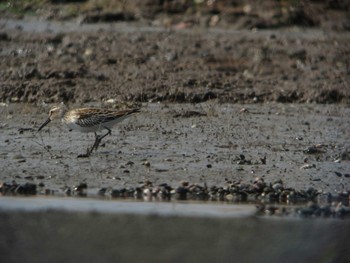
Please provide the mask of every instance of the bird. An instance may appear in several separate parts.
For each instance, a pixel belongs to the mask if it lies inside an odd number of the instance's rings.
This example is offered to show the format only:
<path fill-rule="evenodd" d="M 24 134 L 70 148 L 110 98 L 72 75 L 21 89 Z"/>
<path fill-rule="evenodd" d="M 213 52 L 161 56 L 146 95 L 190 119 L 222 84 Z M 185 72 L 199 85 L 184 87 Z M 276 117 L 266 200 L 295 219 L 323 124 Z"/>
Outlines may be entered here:
<path fill-rule="evenodd" d="M 108 135 L 111 135 L 111 128 L 116 124 L 120 122 L 134 114 L 140 112 L 139 108 L 130 109 L 126 110 L 118 110 L 99 108 L 81 108 L 73 109 L 69 110 L 65 104 L 60 104 L 62 105 L 55 106 L 50 109 L 48 118 L 38 129 L 38 133 L 49 123 L 53 120 L 60 118 L 62 122 L 66 124 L 70 130 L 74 130 L 85 133 L 94 132 L 95 136 L 95 141 L 93 145 L 90 149 L 87 149 L 87 153 L 78 155 L 78 157 L 89 157 L 93 151 L 98 149 L 98 147 L 102 140 L 104 138 Z M 108 130 L 104 135 L 98 135 L 97 131 Z"/>

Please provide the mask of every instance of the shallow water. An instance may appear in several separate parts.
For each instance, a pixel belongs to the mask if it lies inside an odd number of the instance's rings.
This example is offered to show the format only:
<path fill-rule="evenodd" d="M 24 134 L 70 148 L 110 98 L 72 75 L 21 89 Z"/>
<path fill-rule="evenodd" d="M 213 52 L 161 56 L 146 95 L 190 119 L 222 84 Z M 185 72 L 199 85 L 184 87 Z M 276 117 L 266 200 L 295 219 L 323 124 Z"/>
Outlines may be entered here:
<path fill-rule="evenodd" d="M 0 210 L 5 211 L 13 211 L 40 212 L 50 210 L 55 210 L 65 212 L 91 212 L 106 213 L 125 214 L 136 215 L 173 216 L 196 217 L 231 218 L 237 218 L 253 216 L 257 210 L 254 205 L 236 205 L 214 204 L 209 204 L 189 202 L 144 202 L 128 200 L 126 201 L 99 200 L 88 198 L 77 198 L 29 197 L 25 198 L 13 197 L 0 197 Z"/>
<path fill-rule="evenodd" d="M 347 247 L 349 240 L 349 220 L 330 219 L 322 220 L 269 220 L 248 216 L 250 212 L 237 206 L 174 204 L 167 204 L 97 201 L 72 199 L 68 200 L 54 201 L 56 209 L 47 209 L 48 199 L 42 200 L 35 198 L 26 199 L 10 198 L 6 204 L 11 204 L 11 210 L 0 210 L 0 248 L 3 262 L 18 262 L 19 256 L 23 262 L 110 262 L 114 260 L 120 262 L 192 262 L 221 262 L 233 259 L 240 262 L 316 262 L 349 262 L 349 255 Z M 22 209 L 23 205 L 35 210 Z M 56 208 L 65 207 L 62 211 Z M 116 212 L 105 212 L 105 210 Z"/>

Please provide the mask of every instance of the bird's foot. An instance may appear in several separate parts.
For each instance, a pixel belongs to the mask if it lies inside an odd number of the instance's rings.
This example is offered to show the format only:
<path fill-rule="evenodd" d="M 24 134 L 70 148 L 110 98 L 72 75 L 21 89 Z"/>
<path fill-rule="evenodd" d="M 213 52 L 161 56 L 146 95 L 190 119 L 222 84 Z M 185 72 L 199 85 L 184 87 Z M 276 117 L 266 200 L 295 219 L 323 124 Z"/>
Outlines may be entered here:
<path fill-rule="evenodd" d="M 86 158 L 90 157 L 90 156 L 92 152 L 93 148 L 89 149 L 91 150 L 87 149 L 87 152 L 84 154 L 80 154 L 76 157 L 79 158 Z"/>
<path fill-rule="evenodd" d="M 76 157 L 79 158 L 86 158 L 90 157 L 90 154 L 80 154 Z"/>

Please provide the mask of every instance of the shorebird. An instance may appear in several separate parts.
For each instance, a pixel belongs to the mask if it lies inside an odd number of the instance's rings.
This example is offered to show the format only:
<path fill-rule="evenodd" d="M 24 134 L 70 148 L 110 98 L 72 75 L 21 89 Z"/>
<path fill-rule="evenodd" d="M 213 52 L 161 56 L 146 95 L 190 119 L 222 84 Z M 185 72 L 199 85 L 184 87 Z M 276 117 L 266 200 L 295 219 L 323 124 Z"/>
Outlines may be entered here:
<path fill-rule="evenodd" d="M 122 121 L 135 113 L 139 113 L 141 109 L 135 108 L 137 109 L 123 110 L 119 111 L 107 109 L 99 108 L 81 108 L 69 110 L 64 104 L 60 104 L 62 105 L 52 107 L 49 112 L 49 116 L 47 120 L 39 127 L 38 131 L 42 130 L 48 123 L 55 119 L 59 118 L 72 130 L 76 130 L 85 133 L 94 132 L 95 136 L 95 141 L 91 149 L 87 149 L 87 153 L 79 155 L 78 157 L 89 157 L 93 150 L 97 150 L 98 147 L 102 139 L 111 134 L 111 128 L 116 124 Z M 100 135 L 97 134 L 97 131 L 101 131 L 103 130 L 107 130 L 107 133 Z"/>

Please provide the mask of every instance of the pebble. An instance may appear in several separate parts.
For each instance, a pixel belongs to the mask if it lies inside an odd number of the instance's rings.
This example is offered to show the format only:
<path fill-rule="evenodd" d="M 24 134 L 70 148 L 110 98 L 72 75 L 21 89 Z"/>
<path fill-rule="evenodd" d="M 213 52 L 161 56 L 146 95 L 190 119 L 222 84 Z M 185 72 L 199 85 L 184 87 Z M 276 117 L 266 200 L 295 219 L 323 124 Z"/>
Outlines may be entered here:
<path fill-rule="evenodd" d="M 181 181 L 178 186 L 174 188 L 166 183 L 155 185 L 152 181 L 148 180 L 143 181 L 136 187 L 120 188 L 114 189 L 110 187 L 105 187 L 98 190 L 97 194 L 102 196 L 109 195 L 114 198 L 129 198 L 149 200 L 157 199 L 164 200 L 180 200 L 223 201 L 235 203 L 246 202 L 253 202 L 257 204 L 257 215 L 282 216 L 319 217 L 340 217 L 338 218 L 350 217 L 350 208 L 348 207 L 350 195 L 350 191 L 342 191 L 337 194 L 325 193 L 315 188 L 311 187 L 301 190 L 286 187 L 281 179 L 270 183 L 266 182 L 263 177 L 258 176 L 250 183 L 226 179 L 224 186 L 211 186 L 209 189 L 206 184 L 193 184 L 188 181 Z M 11 183 L 0 183 L 0 193 L 3 195 L 36 195 L 38 187 L 45 187 L 44 183 L 37 184 L 33 183 L 18 184 L 14 180 Z M 80 196 L 87 196 L 87 183 L 83 182 L 76 186 L 70 187 L 66 187 L 64 191 L 67 195 L 76 194 Z M 45 194 L 53 194 L 54 190 L 45 189 Z M 344 174 L 344 177 L 350 177 L 350 174 Z M 336 172 L 335 174 L 338 175 L 342 173 Z"/>
<path fill-rule="evenodd" d="M 322 150 L 322 145 L 318 144 L 316 145 L 307 147 L 307 148 L 303 150 L 304 153 L 309 154 L 317 154 L 324 153 L 326 152 Z"/>
<path fill-rule="evenodd" d="M 20 154 L 17 154 L 13 156 L 13 159 L 16 160 L 21 159 L 25 159 L 25 157 L 24 156 Z"/>
<path fill-rule="evenodd" d="M 73 187 L 74 192 L 78 195 L 81 196 L 86 196 L 87 186 L 87 184 L 85 183 L 81 183 L 77 186 Z"/>
<path fill-rule="evenodd" d="M 305 164 L 301 166 L 300 169 L 309 169 L 316 168 L 316 165 L 314 164 Z"/>
<path fill-rule="evenodd" d="M 145 161 L 143 164 L 144 166 L 148 167 L 152 166 L 151 165 L 149 161 Z"/>

